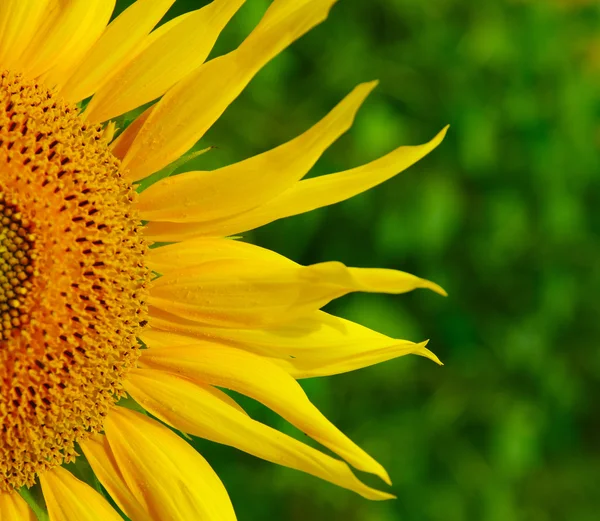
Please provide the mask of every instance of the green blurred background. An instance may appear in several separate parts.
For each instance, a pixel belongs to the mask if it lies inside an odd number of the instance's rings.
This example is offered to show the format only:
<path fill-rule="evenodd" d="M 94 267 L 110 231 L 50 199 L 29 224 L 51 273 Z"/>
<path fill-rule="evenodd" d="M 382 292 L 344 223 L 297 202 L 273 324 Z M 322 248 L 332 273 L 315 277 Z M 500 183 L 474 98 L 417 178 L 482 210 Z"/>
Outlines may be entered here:
<path fill-rule="evenodd" d="M 312 125 L 359 82 L 379 78 L 381 83 L 359 114 L 355 127 L 329 150 L 314 168 L 315 175 L 343 170 L 373 159 L 401 144 L 422 144 L 449 122 L 452 126 L 444 144 L 416 165 L 384 185 L 342 204 L 276 223 L 247 235 L 247 239 L 306 263 L 337 259 L 349 265 L 399 268 L 440 282 L 451 295 L 446 299 L 422 290 L 400 297 L 356 294 L 334 303 L 329 310 L 395 337 L 419 341 L 430 337 L 430 346 L 446 364 L 443 368 L 419 357 L 407 357 L 349 374 L 302 382 L 309 396 L 333 422 L 389 469 L 398 500 L 376 503 L 302 473 L 272 465 L 229 448 L 198 440 L 194 441 L 227 486 L 240 521 L 276 520 L 411 521 L 597 521 L 600 517 L 600 361 L 597 292 L 600 287 L 600 8 L 597 2 L 545 0 L 341 0 L 327 20 L 267 66 L 199 144 L 219 147 L 195 161 L 194 168 L 213 168 L 254 155 L 290 139 Z M 213 55 L 232 50 L 258 21 L 269 1 L 248 0 L 224 33 Z M 264 408 L 245 399 L 244 406 L 254 416 L 291 434 L 295 431 Z M 177 0 L 170 17 L 208 2 Z M 119 12 L 131 1 L 118 1 Z"/>

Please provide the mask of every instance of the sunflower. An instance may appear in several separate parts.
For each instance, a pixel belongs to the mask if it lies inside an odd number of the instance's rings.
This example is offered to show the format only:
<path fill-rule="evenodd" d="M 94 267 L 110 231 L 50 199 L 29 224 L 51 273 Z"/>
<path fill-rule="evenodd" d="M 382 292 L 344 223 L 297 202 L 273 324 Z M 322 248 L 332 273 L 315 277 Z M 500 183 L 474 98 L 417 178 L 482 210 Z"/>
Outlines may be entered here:
<path fill-rule="evenodd" d="M 175 0 L 138 0 L 109 23 L 116 0 L 4 0 L 0 5 L 0 228 L 0 520 L 36 520 L 30 487 L 41 489 L 50 521 L 120 521 L 119 510 L 133 521 L 234 520 L 235 515 L 224 486 L 206 461 L 185 440 L 186 433 L 229 445 L 266 460 L 303 471 L 375 500 L 394 497 L 361 483 L 348 465 L 391 482 L 384 468 L 332 425 L 306 397 L 297 379 L 347 372 L 412 352 L 438 361 L 425 344 L 391 338 L 320 310 L 332 300 L 353 291 L 403 293 L 421 287 L 444 293 L 438 285 L 399 270 L 351 268 L 334 261 L 305 266 L 239 239 L 238 235 L 273 221 L 341 201 L 383 182 L 422 158 L 442 141 L 445 129 L 425 145 L 401 147 L 368 164 L 333 174 L 301 180 L 324 151 L 347 129 L 375 82 L 360 84 L 316 124 L 296 138 L 262 154 L 216 170 L 171 174 L 199 151 L 189 152 L 264 64 L 326 17 L 335 0 L 274 0 L 253 32 L 233 52 L 205 62 L 218 36 L 244 0 L 218 0 L 155 28 Z M 338 456 L 330 456 L 253 419 L 222 389 L 233 390 L 264 404 Z M 85 460 L 102 486 L 93 487 L 74 474 Z"/>

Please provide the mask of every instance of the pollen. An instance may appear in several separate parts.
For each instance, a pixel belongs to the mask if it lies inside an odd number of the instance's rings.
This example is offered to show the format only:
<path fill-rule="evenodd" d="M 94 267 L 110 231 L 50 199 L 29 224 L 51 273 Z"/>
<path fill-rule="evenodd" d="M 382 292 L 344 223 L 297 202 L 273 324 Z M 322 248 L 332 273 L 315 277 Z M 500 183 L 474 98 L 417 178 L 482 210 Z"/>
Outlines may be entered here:
<path fill-rule="evenodd" d="M 37 474 L 76 458 L 76 443 L 103 429 L 103 419 L 122 393 L 122 381 L 139 356 L 137 336 L 146 319 L 146 290 L 150 275 L 145 266 L 146 243 L 141 234 L 141 223 L 134 208 L 135 190 L 121 175 L 119 161 L 109 152 L 101 127 L 87 125 L 76 107 L 63 101 L 49 89 L 10 73 L 0 73 L 0 479 L 0 492 L 34 484 Z"/>

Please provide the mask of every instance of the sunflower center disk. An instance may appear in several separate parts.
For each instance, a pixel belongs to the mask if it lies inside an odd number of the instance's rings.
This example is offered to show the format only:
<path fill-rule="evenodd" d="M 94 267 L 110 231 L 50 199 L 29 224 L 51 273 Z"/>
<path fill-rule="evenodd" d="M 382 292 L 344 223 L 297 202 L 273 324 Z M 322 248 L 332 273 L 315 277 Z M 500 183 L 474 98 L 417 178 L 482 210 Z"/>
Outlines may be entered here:
<path fill-rule="evenodd" d="M 137 334 L 146 317 L 145 298 L 149 276 L 144 260 L 147 245 L 141 235 L 139 220 L 133 204 L 136 193 L 120 174 L 119 163 L 105 146 L 100 128 L 87 126 L 74 106 L 68 105 L 42 86 L 7 72 L 0 74 L 0 492 L 33 484 L 39 473 L 76 458 L 75 443 L 102 429 L 104 417 L 122 393 L 122 380 L 138 357 Z"/>
<path fill-rule="evenodd" d="M 0 194 L 0 339 L 7 340 L 11 337 L 11 330 L 27 324 L 29 320 L 25 304 L 28 294 L 32 287 L 31 279 L 34 272 L 33 261 L 35 257 L 33 250 L 33 241 L 34 237 L 27 222 L 23 222 L 22 216 L 14 206 L 6 202 L 2 194 Z"/>

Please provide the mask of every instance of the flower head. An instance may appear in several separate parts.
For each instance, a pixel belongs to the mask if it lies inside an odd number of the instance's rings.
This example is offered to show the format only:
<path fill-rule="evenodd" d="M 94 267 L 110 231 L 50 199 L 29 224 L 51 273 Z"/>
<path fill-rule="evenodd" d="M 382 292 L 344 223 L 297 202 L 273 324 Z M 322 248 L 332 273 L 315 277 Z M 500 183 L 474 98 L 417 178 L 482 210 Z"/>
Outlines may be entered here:
<path fill-rule="evenodd" d="M 444 293 L 436 284 L 398 270 L 349 268 L 334 260 L 304 267 L 273 252 L 230 237 L 279 219 L 344 200 L 392 177 L 423 157 L 442 140 L 445 130 L 425 145 L 399 148 L 364 166 L 307 180 L 301 180 L 329 145 L 348 129 L 375 82 L 359 85 L 322 119 L 298 137 L 274 149 L 215 171 L 196 171 L 169 176 L 264 64 L 326 17 L 335 0 L 274 0 L 257 27 L 235 51 L 204 63 L 217 37 L 244 0 L 220 0 L 154 28 L 175 0 L 139 0 L 108 24 L 115 2 L 104 0 L 7 0 L 0 10 L 0 143 L 0 455 L 0 519 L 30 520 L 34 514 L 16 491 L 40 482 L 51 521 L 114 520 L 121 518 L 103 495 L 62 467 L 82 453 L 114 502 L 131 520 L 227 520 L 235 518 L 227 493 L 208 463 L 170 428 L 239 448 L 258 457 L 309 473 L 375 500 L 393 496 L 362 484 L 347 464 L 391 482 L 384 468 L 331 424 L 306 397 L 297 379 L 346 372 L 412 352 L 438 360 L 422 343 L 393 339 L 319 310 L 330 301 L 353 291 L 402 293 L 421 287 Z M 221 388 L 233 390 L 258 400 L 339 456 L 334 458 L 254 420 Z M 121 116 L 158 98 L 123 130 Z"/>
<path fill-rule="evenodd" d="M 0 300 L 2 347 L 0 351 L 0 375 L 3 382 L 0 441 L 0 487 L 3 491 L 34 483 L 36 475 L 75 457 L 74 443 L 88 432 L 99 432 L 115 398 L 122 394 L 121 382 L 126 372 L 137 361 L 140 324 L 146 318 L 145 301 L 149 272 L 145 265 L 146 246 L 134 205 L 135 192 L 119 173 L 119 163 L 102 142 L 100 128 L 86 126 L 74 108 L 57 99 L 46 87 L 5 72 L 0 78 L 0 163 L 2 167 L 0 207 L 3 215 L 1 223 Z"/>

